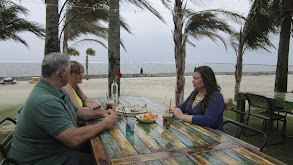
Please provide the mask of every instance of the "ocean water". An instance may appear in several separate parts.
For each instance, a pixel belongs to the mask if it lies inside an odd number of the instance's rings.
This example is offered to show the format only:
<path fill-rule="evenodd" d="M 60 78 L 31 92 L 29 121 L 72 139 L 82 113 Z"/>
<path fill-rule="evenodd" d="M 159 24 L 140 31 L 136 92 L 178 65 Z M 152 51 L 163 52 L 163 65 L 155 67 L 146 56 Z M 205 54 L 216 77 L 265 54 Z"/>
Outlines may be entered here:
<path fill-rule="evenodd" d="M 33 76 L 41 76 L 41 62 L 24 61 L 18 62 L 20 61 L 0 61 L 0 77 L 10 77 Z M 145 74 L 168 73 L 175 73 L 176 71 L 175 63 L 159 62 L 121 62 L 121 74 L 139 74 L 142 66 Z M 235 72 L 235 64 L 229 63 L 212 63 L 200 64 L 196 63 L 192 64 L 193 63 L 188 63 L 185 67 L 185 72 L 192 72 L 195 66 L 207 65 L 211 67 L 215 72 Z M 275 72 L 276 69 L 276 65 L 251 64 L 250 64 L 244 64 L 243 67 L 243 72 Z M 102 62 L 89 62 L 89 75 L 93 75 L 106 74 L 108 73 L 108 63 Z M 293 71 L 293 66 L 289 66 L 289 71 Z M 84 67 L 85 67 L 85 63 L 82 63 Z"/>

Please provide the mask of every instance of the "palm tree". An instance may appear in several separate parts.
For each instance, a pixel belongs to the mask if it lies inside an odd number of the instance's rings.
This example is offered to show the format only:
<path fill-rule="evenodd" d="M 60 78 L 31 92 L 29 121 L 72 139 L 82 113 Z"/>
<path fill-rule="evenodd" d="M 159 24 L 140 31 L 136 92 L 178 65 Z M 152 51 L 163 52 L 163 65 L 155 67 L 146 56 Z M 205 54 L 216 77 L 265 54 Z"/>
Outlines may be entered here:
<path fill-rule="evenodd" d="M 176 80 L 175 99 L 177 105 L 183 102 L 184 96 L 184 90 L 185 80 L 184 75 L 185 69 L 186 47 L 186 43 L 190 43 L 191 45 L 196 46 L 187 38 L 190 36 L 194 39 L 199 39 L 202 37 L 208 37 L 214 41 L 219 38 L 224 44 L 226 48 L 225 40 L 216 32 L 221 31 L 225 33 L 232 33 L 230 26 L 228 26 L 224 20 L 217 17 L 215 13 L 222 13 L 228 16 L 232 16 L 232 18 L 241 17 L 240 15 L 226 11 L 222 10 L 210 10 L 200 11 L 196 12 L 186 8 L 188 1 L 180 0 L 175 0 L 172 15 L 173 13 L 173 20 L 174 26 L 173 37 L 175 48 L 174 50 L 176 67 Z M 167 1 L 164 3 L 168 3 Z"/>
<path fill-rule="evenodd" d="M 114 72 L 115 74 L 115 70 L 120 72 L 120 44 L 119 42 L 120 38 L 120 34 L 119 7 L 119 0 L 110 0 L 109 5 L 109 21 L 108 28 L 109 30 L 108 47 L 108 89 L 109 97 L 113 97 L 111 95 L 111 84 L 115 77 Z M 120 95 L 120 80 L 119 78 L 116 82 L 118 85 L 118 98 Z"/>
<path fill-rule="evenodd" d="M 91 56 L 95 56 L 96 52 L 91 48 L 88 48 L 86 51 L 86 78 L 88 81 L 88 56 L 90 55 Z"/>
<path fill-rule="evenodd" d="M 99 1 L 99 3 L 87 1 L 86 5 L 81 1 L 74 1 L 73 3 L 69 3 L 66 10 L 65 15 L 63 19 L 64 21 L 64 25 L 60 35 L 60 39 L 63 33 L 63 53 L 67 54 L 68 45 L 68 41 L 72 41 L 76 40 L 79 36 L 83 35 L 92 34 L 101 38 L 107 40 L 108 35 L 107 28 L 103 27 L 102 23 L 108 21 L 108 8 L 107 1 Z M 83 39 L 74 43 L 73 45 L 82 42 L 87 41 L 96 42 L 107 48 L 105 44 L 101 41 L 97 39 Z M 92 8 L 88 9 L 87 6 L 95 6 Z M 77 7 L 74 6 L 81 6 Z"/>
<path fill-rule="evenodd" d="M 280 35 L 278 51 L 278 58 L 276 71 L 275 86 L 275 91 L 284 92 L 288 91 L 287 90 L 288 72 L 288 60 L 289 50 L 290 38 L 290 34 L 293 34 L 293 19 L 292 21 L 293 13 L 293 1 L 291 0 L 269 0 L 265 1 L 261 0 L 253 0 L 255 1 L 250 0 L 255 3 L 254 4 L 255 8 L 262 9 L 257 11 L 260 12 L 265 13 L 270 16 L 264 21 L 271 23 L 273 25 L 265 27 L 267 26 L 262 27 L 262 30 L 266 31 L 267 29 L 265 28 L 271 28 L 280 27 Z"/>
<path fill-rule="evenodd" d="M 68 55 L 77 56 L 81 55 L 80 54 L 79 51 L 78 51 L 74 48 L 70 48 L 72 47 L 68 48 Z"/>
<path fill-rule="evenodd" d="M 120 71 L 120 42 L 119 44 L 120 39 L 120 35 L 119 8 L 119 0 L 110 0 L 109 5 L 109 25 L 108 29 L 109 29 L 108 35 L 109 33 L 108 46 L 108 92 L 111 98 L 111 85 L 115 77 L 114 71 Z M 160 14 L 153 8 L 147 0 L 122 0 L 120 1 L 124 3 L 122 4 L 132 4 L 142 9 L 145 8 L 147 9 L 158 18 L 164 22 L 164 20 Z M 120 79 L 117 80 L 118 88 L 118 96 L 120 96 Z M 163 1 L 170 1 L 168 0 L 161 0 L 164 4 L 165 2 Z"/>
<path fill-rule="evenodd" d="M 276 72 L 275 82 L 275 86 L 274 90 L 278 92 L 287 92 L 288 72 L 288 59 L 289 53 L 290 37 L 290 33 L 293 34 L 293 18 L 292 20 L 293 14 L 293 1 L 291 0 L 282 0 L 280 5 L 278 5 L 282 8 L 279 10 L 280 14 L 278 18 L 281 20 L 280 23 L 281 28 L 280 35 L 278 51 L 278 58 Z"/>
<path fill-rule="evenodd" d="M 240 89 L 240 85 L 242 77 L 243 57 L 244 54 L 246 50 L 256 50 L 260 48 L 270 52 L 266 47 L 274 46 L 273 45 L 270 41 L 269 37 L 268 37 L 270 33 L 276 33 L 276 29 L 273 21 L 269 21 L 271 16 L 268 12 L 260 12 L 264 10 L 264 8 L 263 7 L 258 5 L 257 3 L 253 3 L 250 10 L 245 22 L 243 29 L 242 27 L 239 33 L 235 33 L 231 35 L 231 39 L 232 47 L 234 48 L 237 58 L 237 60 L 235 68 L 235 83 L 234 100 L 236 100 L 237 95 Z"/>
<path fill-rule="evenodd" d="M 42 38 L 46 35 L 44 35 L 45 31 L 42 26 L 34 22 L 27 21 L 27 20 L 23 18 L 19 18 L 20 13 L 21 14 L 25 16 L 27 16 L 28 12 L 29 11 L 25 8 L 12 2 L 9 0 L 0 0 L 0 27 L 1 25 L 0 32 L 0 40 L 3 41 L 7 40 L 12 39 L 16 42 L 19 42 L 23 44 L 27 47 L 28 47 L 28 45 L 26 41 L 17 34 L 23 32 L 27 31 L 35 34 L 38 38 Z"/>
<path fill-rule="evenodd" d="M 46 55 L 53 52 L 60 52 L 60 42 L 58 37 L 59 29 L 59 21 L 60 15 L 58 12 L 58 0 L 45 0 L 46 6 L 46 27 L 45 46 L 45 55 Z M 59 11 L 62 12 L 62 11 L 63 10 Z"/>

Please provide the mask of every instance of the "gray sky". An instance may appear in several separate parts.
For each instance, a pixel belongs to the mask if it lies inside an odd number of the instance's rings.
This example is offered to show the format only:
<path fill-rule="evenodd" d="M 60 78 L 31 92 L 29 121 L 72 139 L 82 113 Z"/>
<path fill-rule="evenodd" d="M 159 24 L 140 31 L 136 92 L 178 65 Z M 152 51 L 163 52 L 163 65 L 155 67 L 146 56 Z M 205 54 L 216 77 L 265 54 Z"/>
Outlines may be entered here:
<path fill-rule="evenodd" d="M 171 12 L 163 8 L 161 4 L 156 0 L 150 0 L 166 20 L 167 24 L 162 23 L 148 11 L 143 11 L 137 8 L 131 7 L 129 8 L 121 7 L 119 11 L 131 28 L 133 35 L 129 34 L 123 30 L 121 30 L 121 38 L 126 47 L 127 51 L 126 53 L 121 47 L 121 61 L 134 61 L 157 62 L 174 62 L 174 46 L 172 34 L 173 28 L 173 24 Z M 187 52 L 186 63 L 236 63 L 236 58 L 235 53 L 231 47 L 226 51 L 222 43 L 218 41 L 215 43 L 208 39 L 203 39 L 194 41 L 193 42 L 197 47 L 187 46 Z M 0 47 L 1 51 L 0 56 L 0 61 L 40 61 L 43 59 L 44 47 L 44 40 L 42 40 L 29 33 L 20 34 L 26 40 L 29 45 L 28 49 L 22 44 L 11 41 L 0 42 Z M 249 0 L 211 0 L 206 4 L 199 3 L 200 6 L 192 7 L 190 3 L 187 5 L 198 11 L 205 9 L 220 8 L 239 12 L 244 14 L 248 12 L 249 8 Z M 45 26 L 45 4 L 40 0 L 15 0 L 11 0 L 14 2 L 22 5 L 31 11 L 27 19 L 37 22 Z M 89 57 L 89 62 L 108 62 L 107 49 L 99 45 L 92 43 L 85 42 L 82 44 L 76 45 L 75 48 L 82 54 L 78 57 L 71 57 L 72 60 L 76 60 L 80 62 L 85 62 L 85 50 L 90 47 L 96 51 L 96 56 Z M 244 59 L 244 64 L 277 64 L 277 50 L 271 49 L 271 54 L 261 50 L 254 52 L 245 51 Z M 277 48 L 278 46 L 279 36 L 275 36 L 271 38 Z M 292 51 L 289 54 L 289 64 L 293 64 L 292 55 Z M 291 40 L 290 48 L 292 49 L 293 43 Z M 235 30 L 239 31 L 239 27 L 235 27 Z M 107 40 L 103 42 L 107 44 Z M 228 41 L 228 36 L 225 37 Z"/>

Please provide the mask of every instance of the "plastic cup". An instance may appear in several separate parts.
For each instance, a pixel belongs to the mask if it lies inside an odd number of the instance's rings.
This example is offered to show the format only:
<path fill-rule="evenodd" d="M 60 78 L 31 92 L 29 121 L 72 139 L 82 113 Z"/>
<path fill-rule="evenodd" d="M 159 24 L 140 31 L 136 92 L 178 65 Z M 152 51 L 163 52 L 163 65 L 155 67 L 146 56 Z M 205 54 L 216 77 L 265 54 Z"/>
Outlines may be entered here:
<path fill-rule="evenodd" d="M 114 103 L 114 101 L 113 100 L 109 100 L 106 104 L 106 110 L 111 109 L 113 109 Z"/>
<path fill-rule="evenodd" d="M 127 117 L 126 120 L 126 131 L 132 133 L 134 132 L 134 129 L 137 119 L 133 117 Z"/>
<path fill-rule="evenodd" d="M 163 117 L 163 126 L 165 127 L 169 127 L 171 123 L 173 114 L 164 114 L 162 115 Z"/>

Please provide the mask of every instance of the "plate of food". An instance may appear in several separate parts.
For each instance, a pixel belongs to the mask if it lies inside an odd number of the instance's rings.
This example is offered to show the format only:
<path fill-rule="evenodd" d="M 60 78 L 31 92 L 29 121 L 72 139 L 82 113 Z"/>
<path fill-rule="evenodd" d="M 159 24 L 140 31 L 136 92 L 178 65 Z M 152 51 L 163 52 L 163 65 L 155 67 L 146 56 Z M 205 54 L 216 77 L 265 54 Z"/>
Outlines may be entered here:
<path fill-rule="evenodd" d="M 148 112 L 144 114 L 140 114 L 136 115 L 136 118 L 141 122 L 147 123 L 151 123 L 155 122 L 158 118 L 158 114 L 153 114 L 152 112 Z"/>
<path fill-rule="evenodd" d="M 148 113 L 144 110 L 146 109 L 141 107 L 135 106 L 124 106 L 120 107 L 117 107 L 116 110 L 118 115 L 124 115 L 128 117 L 134 117 L 139 114 L 141 114 Z"/>

